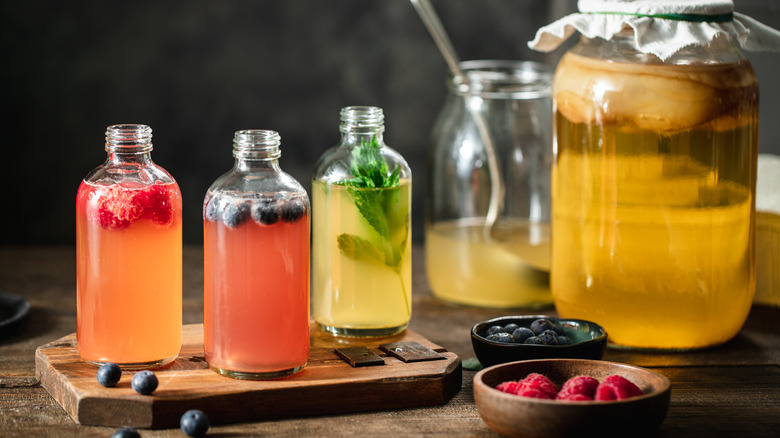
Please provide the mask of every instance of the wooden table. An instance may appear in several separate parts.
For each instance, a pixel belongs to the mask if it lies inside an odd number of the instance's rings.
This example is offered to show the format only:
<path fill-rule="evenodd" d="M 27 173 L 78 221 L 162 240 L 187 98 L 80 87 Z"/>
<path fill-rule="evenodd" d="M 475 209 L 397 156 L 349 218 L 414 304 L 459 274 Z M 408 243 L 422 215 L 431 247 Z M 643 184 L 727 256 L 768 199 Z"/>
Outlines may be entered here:
<path fill-rule="evenodd" d="M 646 354 L 609 350 L 604 359 L 652 368 L 668 376 L 673 384 L 671 404 L 667 417 L 656 435 L 663 437 L 686 436 L 725 436 L 780 437 L 780 310 L 754 307 L 744 328 L 734 340 L 719 348 L 689 353 L 667 354 Z M 0 251 L 0 290 L 22 295 L 32 303 L 32 311 L 13 331 L 0 338 L 0 437 L 54 436 L 110 436 L 114 428 L 79 426 L 35 379 L 34 351 L 37 347 L 73 332 L 76 328 L 75 293 L 75 251 L 73 247 L 2 247 Z M 445 406 L 226 425 L 211 428 L 208 436 L 324 436 L 369 435 L 417 436 L 425 435 L 496 436 L 481 420 L 473 403 L 472 380 L 474 372 L 464 370 L 462 389 Z M 414 253 L 413 306 L 412 329 L 464 359 L 473 357 L 468 331 L 475 322 L 506 314 L 540 313 L 533 311 L 468 308 L 440 302 L 430 294 L 425 277 L 422 248 L 417 246 Z M 197 247 L 186 247 L 184 255 L 184 323 L 202 323 L 202 250 Z M 178 429 L 142 430 L 142 437 L 183 437 Z M 553 315 L 551 308 L 541 312 Z"/>

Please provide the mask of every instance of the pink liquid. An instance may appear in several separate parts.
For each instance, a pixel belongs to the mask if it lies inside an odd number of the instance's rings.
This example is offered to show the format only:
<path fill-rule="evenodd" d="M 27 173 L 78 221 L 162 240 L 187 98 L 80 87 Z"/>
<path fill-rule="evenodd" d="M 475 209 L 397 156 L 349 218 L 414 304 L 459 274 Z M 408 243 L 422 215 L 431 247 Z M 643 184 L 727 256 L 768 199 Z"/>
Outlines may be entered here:
<path fill-rule="evenodd" d="M 309 216 L 305 215 L 292 224 L 281 220 L 273 225 L 262 225 L 250 219 L 233 230 L 220 222 L 204 220 L 204 347 L 206 360 L 214 371 L 234 377 L 244 378 L 281 376 L 299 371 L 308 360 L 309 348 Z"/>

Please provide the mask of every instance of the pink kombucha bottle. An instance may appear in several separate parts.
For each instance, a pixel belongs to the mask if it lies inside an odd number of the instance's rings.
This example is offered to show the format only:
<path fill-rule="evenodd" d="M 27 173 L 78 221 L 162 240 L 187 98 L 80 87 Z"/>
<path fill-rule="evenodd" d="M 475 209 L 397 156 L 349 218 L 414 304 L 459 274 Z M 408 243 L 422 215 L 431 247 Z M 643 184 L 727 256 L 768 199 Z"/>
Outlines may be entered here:
<path fill-rule="evenodd" d="M 235 132 L 233 154 L 236 160 L 233 168 L 213 183 L 204 199 L 204 347 L 206 360 L 213 371 L 226 376 L 239 379 L 269 379 L 295 374 L 305 366 L 309 352 L 309 250 L 310 204 L 305 190 L 298 182 L 279 168 L 280 136 L 275 131 L 247 130 Z"/>

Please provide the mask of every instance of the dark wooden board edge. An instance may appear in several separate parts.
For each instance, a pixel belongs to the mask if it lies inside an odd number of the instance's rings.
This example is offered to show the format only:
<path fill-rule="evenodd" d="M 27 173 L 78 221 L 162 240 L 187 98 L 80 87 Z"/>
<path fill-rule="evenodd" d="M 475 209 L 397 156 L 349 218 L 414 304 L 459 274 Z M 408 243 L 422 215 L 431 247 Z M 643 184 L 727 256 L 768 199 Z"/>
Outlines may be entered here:
<path fill-rule="evenodd" d="M 78 423 L 78 396 L 75 392 L 63 390 L 68 387 L 67 379 L 63 373 L 55 369 L 46 353 L 46 349 L 55 348 L 70 347 L 75 348 L 75 338 L 72 334 L 51 343 L 38 347 L 35 353 L 35 372 L 36 378 L 40 383 L 74 420 Z"/>
<path fill-rule="evenodd" d="M 365 412 L 425 407 L 445 404 L 460 390 L 462 382 L 462 368 L 460 359 L 452 353 L 446 353 L 451 360 L 445 372 L 423 378 L 384 379 L 380 381 L 345 383 L 327 387 L 327 402 L 323 402 L 323 388 L 315 386 L 295 388 L 296 398 L 291 398 L 280 391 L 268 390 L 235 394 L 221 394 L 193 398 L 187 402 L 160 400 L 153 403 L 152 423 L 148 427 L 152 429 L 178 427 L 181 415 L 189 409 L 200 409 L 218 419 L 212 424 L 225 424 Z M 230 406 L 241 405 L 246 409 L 236 410 Z M 397 396 L 400 390 L 406 394 L 402 399 Z"/>
<path fill-rule="evenodd" d="M 36 379 L 77 423 L 85 425 L 146 428 L 162 428 L 177 427 L 181 416 L 188 408 L 213 412 L 214 424 L 243 422 L 421 407 L 445 404 L 460 390 L 462 383 L 462 365 L 459 357 L 432 343 L 430 344 L 446 358 L 446 366 L 443 370 L 423 376 L 373 379 L 329 385 L 295 387 L 296 398 L 283 394 L 291 388 L 236 392 L 238 393 L 200 394 L 185 399 L 165 397 L 151 398 L 135 394 L 122 396 L 120 402 L 107 403 L 105 398 L 86 395 L 69 383 L 69 373 L 75 378 L 84 373 L 83 369 L 76 370 L 72 364 L 59 367 L 52 364 L 47 352 L 51 349 L 72 349 L 77 356 L 74 333 L 36 349 Z M 332 399 L 338 399 L 340 403 L 322 403 L 323 391 Z M 398 397 L 399 391 L 403 391 L 404 397 Z M 244 409 L 230 408 L 239 405 Z"/>

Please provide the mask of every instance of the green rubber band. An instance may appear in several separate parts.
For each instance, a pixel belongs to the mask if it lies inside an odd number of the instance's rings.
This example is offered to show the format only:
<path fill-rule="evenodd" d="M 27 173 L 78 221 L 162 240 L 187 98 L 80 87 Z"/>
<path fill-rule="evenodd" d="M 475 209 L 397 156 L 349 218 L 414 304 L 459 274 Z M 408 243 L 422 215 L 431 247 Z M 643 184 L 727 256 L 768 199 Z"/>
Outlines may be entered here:
<path fill-rule="evenodd" d="M 734 17 L 733 13 L 722 14 L 718 15 L 690 14 L 644 14 L 634 13 L 612 12 L 580 12 L 584 14 L 597 15 L 623 15 L 674 20 L 678 21 L 699 22 L 714 22 L 719 23 L 732 21 Z"/>

